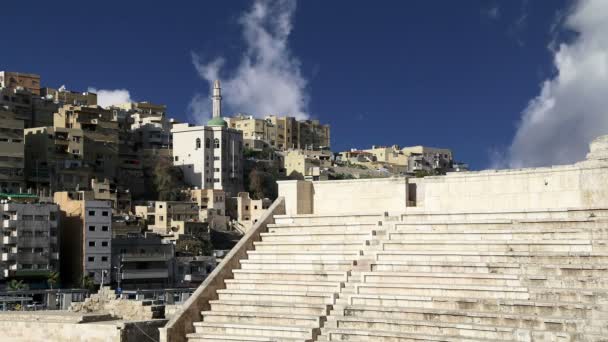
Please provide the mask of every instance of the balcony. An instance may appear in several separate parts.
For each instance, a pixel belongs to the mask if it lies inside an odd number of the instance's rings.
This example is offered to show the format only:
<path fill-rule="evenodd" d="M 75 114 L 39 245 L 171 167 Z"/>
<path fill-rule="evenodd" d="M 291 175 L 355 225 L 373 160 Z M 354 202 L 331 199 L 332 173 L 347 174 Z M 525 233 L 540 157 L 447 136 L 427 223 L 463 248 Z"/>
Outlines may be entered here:
<path fill-rule="evenodd" d="M 50 254 L 51 259 L 54 260 L 59 260 L 60 254 L 59 256 L 59 252 L 54 252 Z"/>
<path fill-rule="evenodd" d="M 206 276 L 205 274 L 188 274 L 184 275 L 184 281 L 189 282 L 201 282 L 205 280 Z"/>
<path fill-rule="evenodd" d="M 52 271 L 47 269 L 19 269 L 21 270 L 9 271 L 9 272 L 11 276 L 18 277 L 22 277 L 43 278 L 48 278 L 50 275 Z"/>
<path fill-rule="evenodd" d="M 18 240 L 19 239 L 15 236 L 4 236 L 3 239 L 3 244 L 5 245 L 9 245 L 16 244 Z"/>
<path fill-rule="evenodd" d="M 152 279 L 167 278 L 169 277 L 169 273 L 167 269 L 144 269 L 140 270 L 123 270 L 121 275 L 123 280 L 147 279 Z"/>
<path fill-rule="evenodd" d="M 1 255 L 2 261 L 12 261 L 16 260 L 17 253 L 2 253 L 2 257 Z"/>
<path fill-rule="evenodd" d="M 2 227 L 5 228 L 15 228 L 17 225 L 17 220 L 4 220 L 3 223 Z"/>
<path fill-rule="evenodd" d="M 122 262 L 132 262 L 153 261 L 167 261 L 171 259 L 172 259 L 172 255 L 168 254 L 155 253 L 152 253 L 148 254 L 121 254 L 121 258 Z"/>

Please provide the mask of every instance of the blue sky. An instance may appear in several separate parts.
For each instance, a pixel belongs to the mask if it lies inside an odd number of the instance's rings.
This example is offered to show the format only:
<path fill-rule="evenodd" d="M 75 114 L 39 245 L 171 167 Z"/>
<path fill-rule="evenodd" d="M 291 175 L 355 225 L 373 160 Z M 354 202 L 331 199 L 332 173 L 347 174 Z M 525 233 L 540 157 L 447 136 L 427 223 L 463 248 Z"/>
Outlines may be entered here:
<path fill-rule="evenodd" d="M 457 159 L 468 162 L 476 169 L 490 167 L 513 147 L 518 125 L 530 101 L 540 94 L 542 83 L 556 75 L 551 45 L 563 37 L 561 25 L 575 1 L 473 1 L 314 1 L 299 1 L 294 8 L 280 8 L 272 13 L 294 12 L 284 20 L 291 25 L 284 35 L 286 47 L 278 49 L 287 65 L 281 72 L 298 72 L 280 81 L 300 83 L 294 87 L 296 106 L 305 114 L 332 125 L 332 148 L 337 151 L 358 147 L 398 144 L 402 146 L 419 144 L 452 148 Z M 253 111 L 257 108 L 273 108 L 272 98 L 284 97 L 279 87 L 259 82 L 256 88 L 264 90 L 247 99 L 240 99 L 238 69 L 246 55 L 254 64 L 260 56 L 251 52 L 243 17 L 252 12 L 252 1 L 238 1 L 106 2 L 96 8 L 81 1 L 33 4 L 20 1 L 11 1 L 2 5 L 0 20 L 5 28 L 0 56 L 0 69 L 39 73 L 44 85 L 55 87 L 65 84 L 69 90 L 104 89 L 127 89 L 134 100 L 167 104 L 170 115 L 182 120 L 193 120 L 193 111 L 204 110 L 192 103 L 197 95 L 206 97 L 209 84 L 199 73 L 210 72 L 210 64 L 221 56 L 224 62 L 218 77 L 232 79 L 232 93 L 224 91 L 224 96 L 238 98 L 227 106 L 228 110 L 264 115 Z M 273 34 L 272 19 L 262 19 L 256 23 Z M 279 108 L 290 108 L 291 103 L 279 103 Z"/>

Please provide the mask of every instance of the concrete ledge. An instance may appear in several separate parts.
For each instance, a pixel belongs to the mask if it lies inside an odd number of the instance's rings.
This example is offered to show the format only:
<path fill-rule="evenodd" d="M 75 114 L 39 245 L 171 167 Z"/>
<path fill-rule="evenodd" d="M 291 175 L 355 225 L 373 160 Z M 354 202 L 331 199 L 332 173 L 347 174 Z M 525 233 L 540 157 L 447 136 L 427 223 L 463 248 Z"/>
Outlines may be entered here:
<path fill-rule="evenodd" d="M 274 215 L 285 214 L 285 202 L 283 197 L 279 197 L 270 207 L 260 219 L 234 247 L 215 269 L 198 288 L 183 306 L 168 323 L 165 327 L 160 329 L 160 342 L 187 342 L 187 334 L 194 332 L 193 322 L 201 320 L 201 312 L 209 309 L 209 300 L 218 299 L 217 290 L 225 288 L 224 280 L 232 277 L 232 270 L 240 266 L 240 260 L 247 258 L 247 251 L 253 249 L 253 241 L 260 241 L 260 234 L 267 231 L 267 225 L 274 222 Z"/>

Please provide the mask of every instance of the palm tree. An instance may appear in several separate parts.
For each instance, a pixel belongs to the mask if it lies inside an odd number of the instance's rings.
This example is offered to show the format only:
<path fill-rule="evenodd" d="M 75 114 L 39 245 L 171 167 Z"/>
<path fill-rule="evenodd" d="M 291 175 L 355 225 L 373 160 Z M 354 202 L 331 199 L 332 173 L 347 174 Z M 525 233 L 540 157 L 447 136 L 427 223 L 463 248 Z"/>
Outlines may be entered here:
<path fill-rule="evenodd" d="M 28 287 L 28 285 L 26 284 L 21 280 L 12 279 L 8 284 L 8 287 L 9 291 L 13 291 L 26 290 Z"/>
<path fill-rule="evenodd" d="M 82 287 L 88 290 L 90 291 L 88 292 L 93 292 L 95 289 L 95 284 L 93 279 L 87 275 L 84 275 L 82 278 L 81 283 Z"/>
<path fill-rule="evenodd" d="M 59 283 L 59 279 L 60 277 L 59 272 L 51 272 L 48 277 L 47 280 L 47 282 L 50 288 L 52 289 Z"/>

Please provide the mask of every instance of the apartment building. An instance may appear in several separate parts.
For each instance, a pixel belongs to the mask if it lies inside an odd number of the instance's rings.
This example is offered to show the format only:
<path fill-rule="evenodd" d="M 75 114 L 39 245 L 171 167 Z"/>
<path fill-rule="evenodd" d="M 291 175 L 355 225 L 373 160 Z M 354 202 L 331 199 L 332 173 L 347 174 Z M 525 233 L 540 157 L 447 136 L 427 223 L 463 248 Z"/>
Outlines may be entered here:
<path fill-rule="evenodd" d="M 93 106 L 97 106 L 97 94 L 90 92 L 82 92 L 70 91 L 61 86 L 59 89 L 57 89 L 46 87 L 41 89 L 40 95 L 44 98 L 48 100 L 52 100 L 56 103 L 63 105 Z"/>
<path fill-rule="evenodd" d="M 286 176 L 292 179 L 309 180 L 318 180 L 327 179 L 325 169 L 331 167 L 332 152 L 328 150 L 289 150 L 284 154 L 283 161 L 283 167 Z"/>
<path fill-rule="evenodd" d="M 148 229 L 159 235 L 168 235 L 179 230 L 178 225 L 182 222 L 188 221 L 199 222 L 199 205 L 195 202 L 169 201 L 151 201 L 145 206 L 135 206 L 135 215 L 146 220 Z"/>
<path fill-rule="evenodd" d="M 118 119 L 113 111 L 104 109 L 96 106 L 83 106 L 63 105 L 54 116 L 54 127 L 59 128 L 69 128 L 82 130 L 84 139 L 84 149 L 86 152 L 83 156 L 84 163 L 92 167 L 94 171 L 94 176 L 99 179 L 108 178 L 112 179 L 116 177 L 118 168 L 118 154 L 119 136 Z"/>
<path fill-rule="evenodd" d="M 445 171 L 452 168 L 453 158 L 451 150 L 443 148 L 438 148 L 422 146 L 403 147 L 402 151 L 408 158 L 408 172 L 424 171 L 441 170 Z"/>
<path fill-rule="evenodd" d="M 256 150 L 264 146 L 269 146 L 278 150 L 299 149 L 316 149 L 330 146 L 330 126 L 321 124 L 318 120 L 301 120 L 299 121 L 292 117 L 286 116 L 268 115 L 263 119 L 241 114 L 230 118 L 225 118 L 229 127 L 242 131 L 245 147 Z"/>
<path fill-rule="evenodd" d="M 61 218 L 61 239 L 62 257 L 61 261 L 62 277 L 65 282 L 74 286 L 81 285 L 84 276 L 88 277 L 96 284 L 104 284 L 110 284 L 111 267 L 112 213 L 111 201 L 90 200 L 90 195 L 83 191 L 73 192 L 55 192 L 54 197 L 55 202 L 59 207 Z"/>
<path fill-rule="evenodd" d="M 2 240 L 1 246 L 2 254 L 0 264 L 0 281 L 6 281 L 12 279 L 19 279 L 29 283 L 31 288 L 46 286 L 46 280 L 51 272 L 59 271 L 59 261 L 58 220 L 58 209 L 55 204 L 39 203 L 21 203 L 4 200 L 0 205 Z M 26 195 L 14 195 L 13 198 L 18 199 L 24 197 L 35 197 Z"/>
<path fill-rule="evenodd" d="M 25 164 L 27 187 L 39 193 L 51 194 L 55 191 L 86 189 L 89 185 L 93 176 L 94 168 L 85 162 L 85 145 L 84 132 L 78 128 L 44 127 L 25 129 Z"/>
<path fill-rule="evenodd" d="M 41 94 L 40 89 L 40 76 L 36 74 L 4 71 L 0 71 L 0 88 L 20 89 L 24 89 L 34 94 L 39 96 Z"/>
<path fill-rule="evenodd" d="M 9 193 L 20 193 L 26 191 L 24 171 L 25 163 L 24 152 L 25 148 L 24 139 L 24 124 L 22 120 L 18 120 L 15 113 L 6 111 L 0 110 L 0 192 Z"/>
<path fill-rule="evenodd" d="M 240 192 L 234 197 L 227 198 L 227 214 L 235 221 L 235 228 L 244 233 L 252 227 L 263 215 L 265 211 L 273 202 L 269 199 L 261 199 L 259 200 L 251 199 L 248 192 Z"/>
<path fill-rule="evenodd" d="M 172 286 L 173 264 L 175 253 L 175 246 L 169 243 L 165 243 L 159 235 L 147 233 L 149 234 L 134 234 L 126 236 L 118 236 L 112 239 L 112 279 L 121 289 L 153 289 L 166 288 Z"/>
<path fill-rule="evenodd" d="M 97 179 L 91 179 L 91 190 L 93 193 L 94 200 L 110 201 L 114 213 L 131 213 L 131 195 L 129 189 L 119 186 L 115 183 L 105 179 L 101 181 Z"/>

